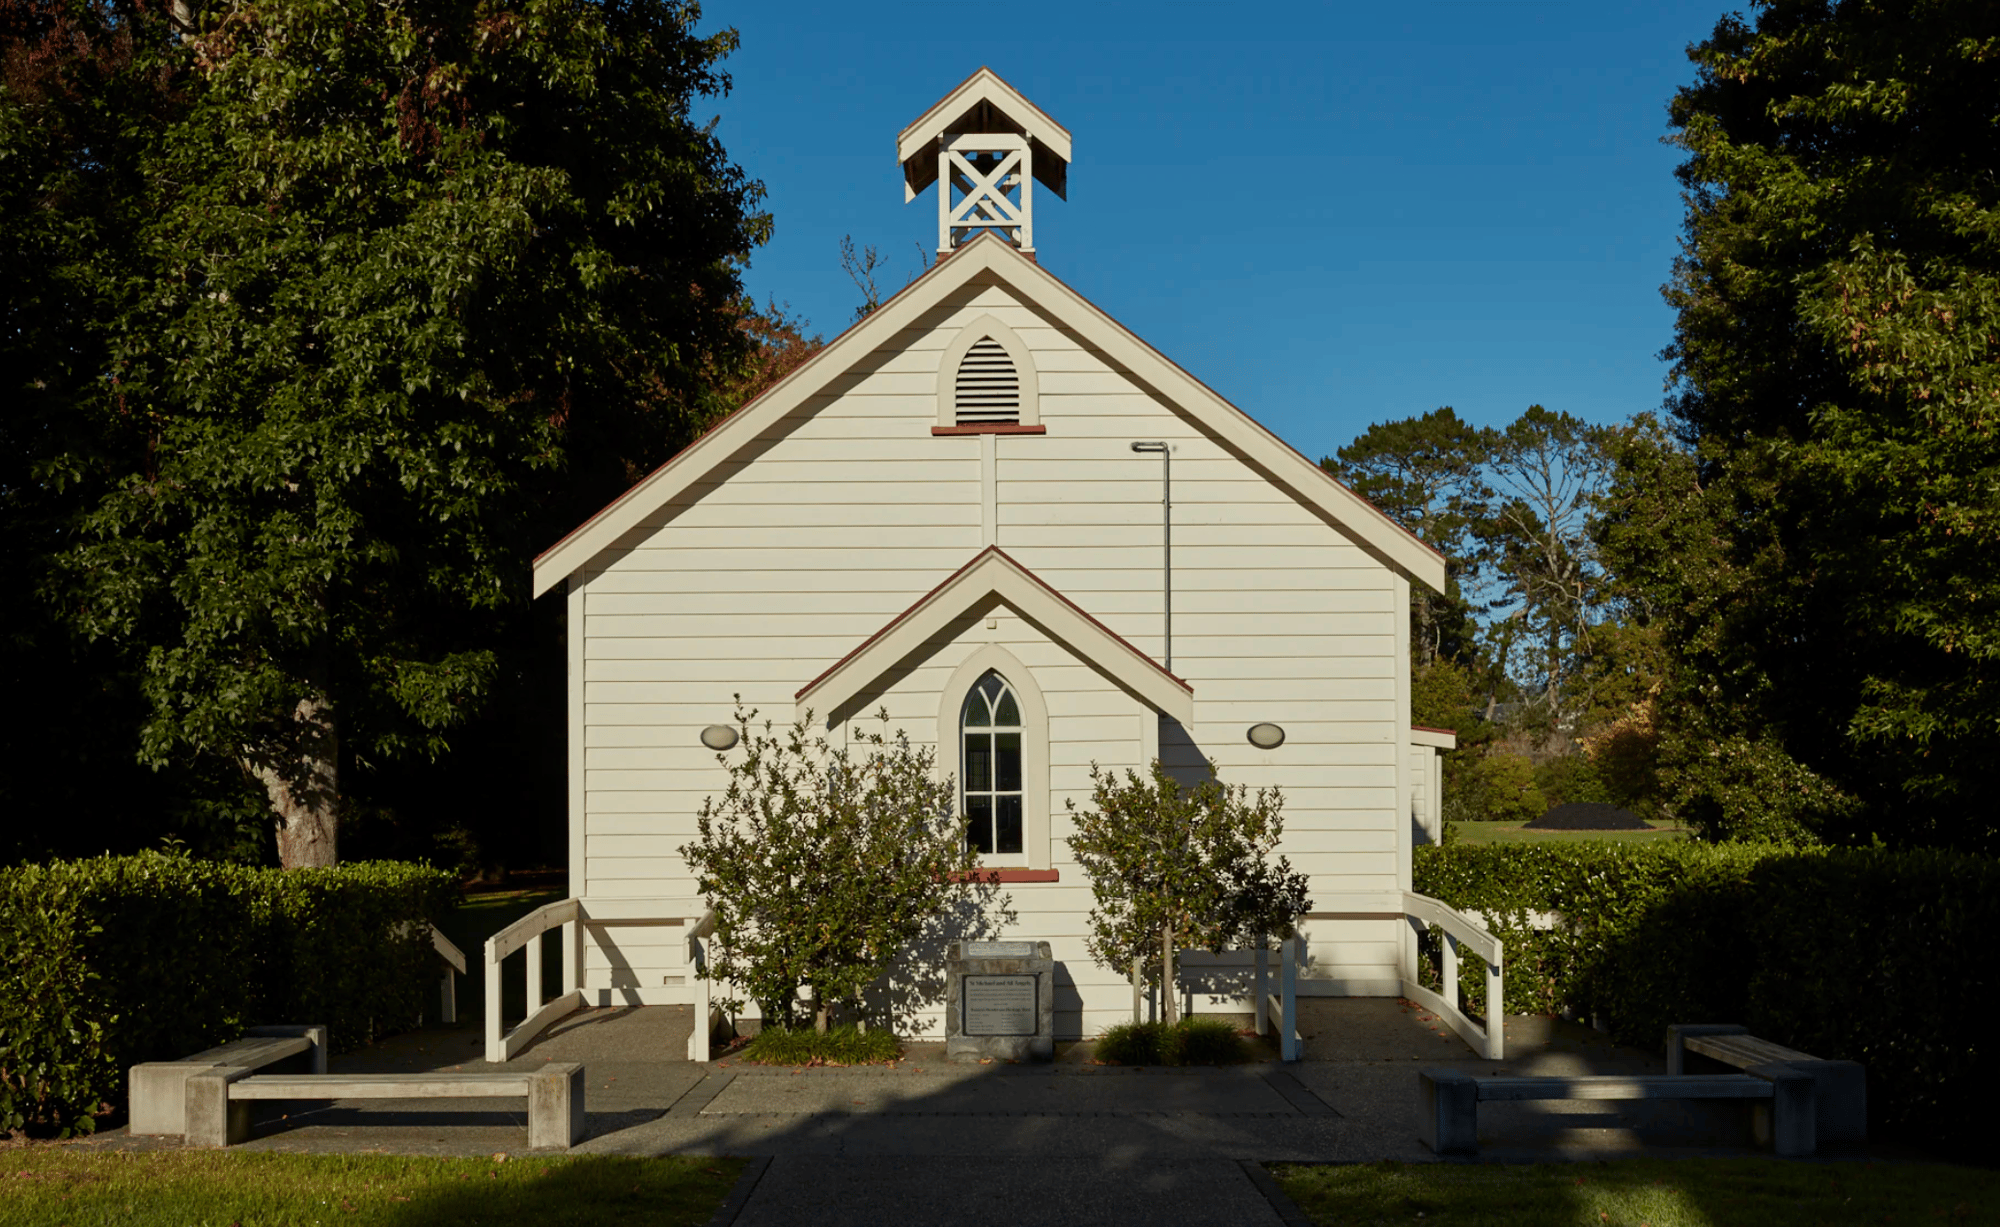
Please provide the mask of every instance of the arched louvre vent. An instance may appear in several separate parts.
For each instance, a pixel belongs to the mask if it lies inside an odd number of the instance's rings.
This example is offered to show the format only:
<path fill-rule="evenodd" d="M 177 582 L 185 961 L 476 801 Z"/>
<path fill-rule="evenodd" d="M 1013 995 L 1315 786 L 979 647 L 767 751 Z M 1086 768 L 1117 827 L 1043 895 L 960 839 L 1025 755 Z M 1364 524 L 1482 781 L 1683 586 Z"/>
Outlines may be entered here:
<path fill-rule="evenodd" d="M 968 349 L 956 372 L 954 406 L 956 424 L 1018 423 L 1020 419 L 1020 398 L 1019 377 L 1011 358 L 1003 346 L 989 337 L 983 337 Z"/>

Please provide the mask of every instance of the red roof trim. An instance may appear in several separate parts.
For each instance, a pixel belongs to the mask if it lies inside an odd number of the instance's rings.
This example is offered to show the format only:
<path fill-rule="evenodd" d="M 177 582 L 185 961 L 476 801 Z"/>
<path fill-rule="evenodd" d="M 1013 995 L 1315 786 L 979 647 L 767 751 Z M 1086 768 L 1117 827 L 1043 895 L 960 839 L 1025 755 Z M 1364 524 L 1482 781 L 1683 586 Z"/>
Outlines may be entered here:
<path fill-rule="evenodd" d="M 1041 425 L 1026 425 L 1018 423 L 984 423 L 975 425 L 933 426 L 930 433 L 934 436 L 992 435 L 1046 435 L 1046 428 Z"/>
<path fill-rule="evenodd" d="M 1418 731 L 1456 736 L 1456 729 L 1438 728 L 1413 724 L 1409 727 L 1414 731 Z"/>
<path fill-rule="evenodd" d="M 997 546 L 989 546 L 844 656 L 794 693 L 797 700 L 862 654 L 873 644 L 927 605 L 945 589 L 990 556 L 997 556 L 1158 672 L 1191 694 L 1194 689 L 1189 682 L 1169 672 L 1156 661 L 1106 626 Z"/>

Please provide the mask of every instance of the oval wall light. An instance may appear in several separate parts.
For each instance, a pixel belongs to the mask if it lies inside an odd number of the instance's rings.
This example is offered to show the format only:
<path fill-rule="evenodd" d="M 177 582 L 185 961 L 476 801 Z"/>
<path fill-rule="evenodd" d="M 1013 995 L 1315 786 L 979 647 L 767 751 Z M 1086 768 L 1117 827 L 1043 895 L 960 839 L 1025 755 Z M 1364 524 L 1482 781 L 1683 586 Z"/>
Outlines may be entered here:
<path fill-rule="evenodd" d="M 700 739 L 703 745 L 713 750 L 724 751 L 733 748 L 738 742 L 740 736 L 734 727 L 720 724 L 706 727 L 700 734 Z"/>
<path fill-rule="evenodd" d="M 1283 744 L 1286 735 L 1284 730 L 1278 725 L 1266 722 L 1254 725 L 1249 728 L 1247 736 L 1250 743 L 1262 749 L 1274 749 Z"/>

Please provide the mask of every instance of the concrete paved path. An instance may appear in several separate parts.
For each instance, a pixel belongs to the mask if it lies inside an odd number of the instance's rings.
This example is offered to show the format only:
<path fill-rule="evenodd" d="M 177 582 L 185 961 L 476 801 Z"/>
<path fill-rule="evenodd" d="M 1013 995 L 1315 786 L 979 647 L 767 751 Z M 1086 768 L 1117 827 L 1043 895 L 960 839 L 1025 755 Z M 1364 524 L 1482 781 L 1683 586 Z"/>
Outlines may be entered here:
<path fill-rule="evenodd" d="M 1298 1223 L 1299 1219 L 1257 1164 L 1270 1161 L 1436 1161 L 1416 1138 L 1415 1071 L 1433 1065 L 1486 1073 L 1663 1072 L 1658 1057 L 1614 1046 L 1586 1028 L 1534 1018 L 1509 1019 L 1509 1060 L 1484 1062 L 1422 1010 L 1391 999 L 1323 999 L 1301 1002 L 1307 1060 L 1216 1069 L 1129 1069 L 1091 1065 L 1088 1046 L 1069 1046 L 1052 1065 L 956 1065 L 944 1061 L 940 1045 L 915 1044 L 895 1067 L 776 1069 L 723 1060 L 702 1067 L 683 1060 L 690 1015 L 685 1008 L 594 1010 L 565 1019 L 509 1066 L 580 1060 L 586 1066 L 588 1130 L 579 1153 L 738 1155 L 755 1159 L 728 1213 L 733 1224 L 800 1223 L 1034 1227 L 1039 1224 Z M 1493 1104 L 1481 1113 L 1482 1144 L 1488 1158 L 1592 1158 L 1627 1153 L 1694 1153 L 1741 1147 L 1745 1126 L 1740 1106 L 1593 1102 Z M 524 1109 L 508 1101 L 432 1100 L 279 1105 L 244 1149 L 327 1153 L 487 1154 L 525 1149 Z M 334 1061 L 335 1072 L 487 1069 L 475 1029 L 427 1030 Z M 93 1144 L 146 1150 L 174 1143 L 126 1137 L 121 1129 Z"/>

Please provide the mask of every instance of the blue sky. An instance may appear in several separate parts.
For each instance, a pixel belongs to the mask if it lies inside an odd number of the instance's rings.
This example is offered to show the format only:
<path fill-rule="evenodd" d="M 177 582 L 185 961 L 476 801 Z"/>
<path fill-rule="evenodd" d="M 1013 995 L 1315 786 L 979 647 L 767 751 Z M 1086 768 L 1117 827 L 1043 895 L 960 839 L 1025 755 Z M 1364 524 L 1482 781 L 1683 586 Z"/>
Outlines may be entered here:
<path fill-rule="evenodd" d="M 894 135 L 979 65 L 987 64 L 1071 131 L 1075 142 L 1068 201 L 1036 192 L 1036 246 L 1046 267 L 1309 456 L 1328 454 L 1373 423 L 1452 405 L 1473 422 L 1503 425 L 1531 402 L 1605 422 L 1659 407 L 1673 316 L 1660 299 L 1681 230 L 1675 150 L 1664 145 L 1667 99 L 1693 75 L 1684 51 L 1728 10 L 1712 2 L 1297 4 L 839 4 L 709 0 L 702 27 L 736 26 L 744 43 L 729 63 L 735 92 L 707 107 L 730 154 L 766 187 L 777 235 L 754 255 L 748 287 L 787 304 L 829 338 L 847 324 L 860 297 L 838 263 L 843 234 L 883 251 L 891 291 L 918 270 L 918 244 L 935 245 L 935 204 L 929 193 L 905 206 L 894 155 Z"/>

